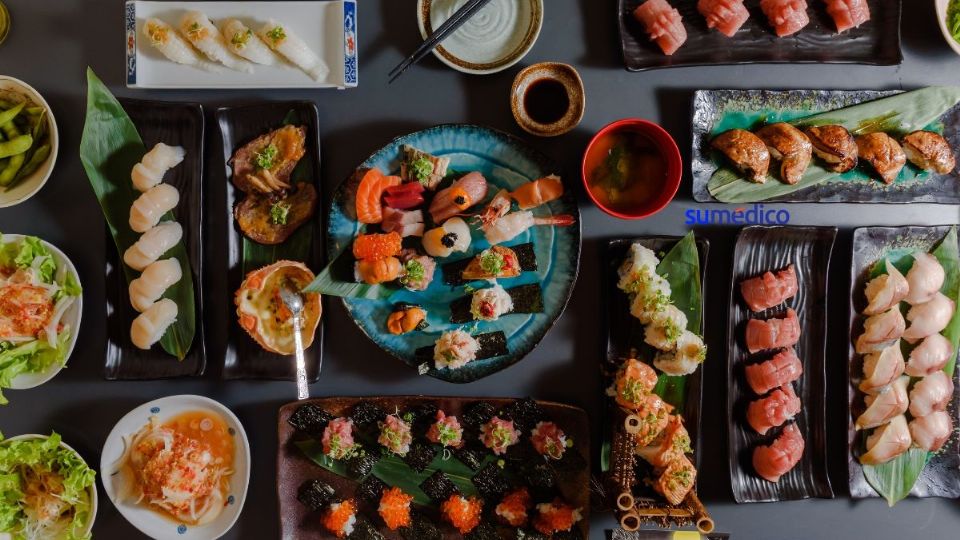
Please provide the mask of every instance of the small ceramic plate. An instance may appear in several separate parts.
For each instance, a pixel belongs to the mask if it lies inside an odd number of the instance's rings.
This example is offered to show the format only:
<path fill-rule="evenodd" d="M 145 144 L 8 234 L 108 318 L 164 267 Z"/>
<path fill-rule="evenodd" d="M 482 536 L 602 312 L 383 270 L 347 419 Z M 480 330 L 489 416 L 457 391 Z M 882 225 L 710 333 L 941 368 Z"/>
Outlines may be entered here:
<path fill-rule="evenodd" d="M 515 64 L 528 53 L 538 38 L 543 22 L 543 0 L 492 0 L 432 51 L 444 63 L 456 70 L 471 74 L 489 74 L 499 72 Z M 430 35 L 463 5 L 468 0 L 417 0 L 418 22 L 421 35 L 425 39 Z"/>
<path fill-rule="evenodd" d="M 83 308 L 81 294 L 65 311 L 62 320 L 63 324 L 71 327 L 71 333 L 66 355 L 63 364 L 50 366 L 46 371 L 37 373 L 25 373 L 13 378 L 10 388 L 18 390 L 34 388 L 47 382 L 56 376 L 64 367 L 72 354 L 79 332 Z M 80 284 L 79 274 L 73 264 L 61 250 L 47 242 L 41 240 L 42 244 L 49 250 L 56 263 L 58 268 L 65 267 L 66 271 L 73 276 L 77 283 Z M 3 234 L 3 244 L 21 241 L 25 236 L 19 234 Z"/>
<path fill-rule="evenodd" d="M 104 443 L 100 466 L 100 478 L 107 495 L 125 519 L 146 535 L 157 540 L 213 540 L 220 537 L 230 530 L 242 511 L 248 488 L 251 461 L 249 442 L 243 426 L 234 414 L 225 406 L 206 397 L 194 395 L 176 395 L 162 398 L 140 405 L 125 415 L 114 427 Z M 234 437 L 235 451 L 233 473 L 227 498 L 227 505 L 219 516 L 209 523 L 197 526 L 188 526 L 142 505 L 137 505 L 130 501 L 118 501 L 119 488 L 118 462 L 124 454 L 125 438 L 131 437 L 155 416 L 161 424 L 185 412 L 208 411 L 217 414 L 225 421 Z"/>
<path fill-rule="evenodd" d="M 13 206 L 25 201 L 41 190 L 50 177 L 57 159 L 59 144 L 58 130 L 53 111 L 41 95 L 33 87 L 22 81 L 12 77 L 0 75 L 0 91 L 13 91 L 26 97 L 35 104 L 42 107 L 46 110 L 50 149 L 50 153 L 45 162 L 38 167 L 34 172 L 24 178 L 12 189 L 0 191 L 0 208 Z"/>
<path fill-rule="evenodd" d="M 546 137 L 558 136 L 567 133 L 577 127 L 583 118 L 586 103 L 583 83 L 579 74 L 572 65 L 554 62 L 544 62 L 529 66 L 518 73 L 514 80 L 511 92 L 511 108 L 514 117 L 520 127 L 532 135 Z M 567 108 L 563 115 L 553 122 L 543 123 L 531 116 L 526 107 L 527 94 L 533 86 L 542 81 L 554 81 L 562 86 L 566 94 Z"/>

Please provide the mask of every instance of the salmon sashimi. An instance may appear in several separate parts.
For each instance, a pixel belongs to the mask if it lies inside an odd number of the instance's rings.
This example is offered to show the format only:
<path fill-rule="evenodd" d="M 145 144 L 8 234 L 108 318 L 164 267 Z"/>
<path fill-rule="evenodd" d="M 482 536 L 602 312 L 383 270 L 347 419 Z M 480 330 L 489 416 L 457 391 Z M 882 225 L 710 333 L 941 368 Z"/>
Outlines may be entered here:
<path fill-rule="evenodd" d="M 383 218 L 383 205 L 381 200 L 385 190 L 389 187 L 400 186 L 401 178 L 393 176 L 385 176 L 379 169 L 371 168 L 363 176 L 358 187 L 356 197 L 356 209 L 357 219 L 360 223 L 373 224 L 380 223 Z"/>
<path fill-rule="evenodd" d="M 781 319 L 776 318 L 767 320 L 752 319 L 748 321 L 745 334 L 745 339 L 748 350 L 752 354 L 760 351 L 790 347 L 796 344 L 799 339 L 801 331 L 798 317 L 794 309 L 788 309 L 786 317 Z"/>
<path fill-rule="evenodd" d="M 449 187 L 438 192 L 431 202 L 429 210 L 434 223 L 438 225 L 450 218 L 462 213 L 471 207 L 481 202 L 486 197 L 488 189 L 488 183 L 482 174 L 478 172 L 472 172 L 465 175 L 456 181 Z"/>
<path fill-rule="evenodd" d="M 768 271 L 761 275 L 741 282 L 740 287 L 741 293 L 748 306 L 752 311 L 757 312 L 776 306 L 793 297 L 798 291 L 798 283 L 794 267 L 791 263 L 785 268 L 774 274 Z"/>
<path fill-rule="evenodd" d="M 871 16 L 867 0 L 825 0 L 827 6 L 826 11 L 834 20 L 838 33 L 857 27 L 870 20 Z"/>
<path fill-rule="evenodd" d="M 791 382 L 773 391 L 769 396 L 752 401 L 747 408 L 747 420 L 751 427 L 761 435 L 766 434 L 769 429 L 782 425 L 800 412 L 802 405 L 793 388 Z"/>
<path fill-rule="evenodd" d="M 564 193 L 564 188 L 560 177 L 555 175 L 550 176 L 526 183 L 510 193 L 511 198 L 516 201 L 522 210 L 527 210 L 545 204 L 558 198 Z"/>
<path fill-rule="evenodd" d="M 686 429 L 680 416 L 672 415 L 669 419 L 667 426 L 655 440 L 650 445 L 638 448 L 636 454 L 655 467 L 662 468 L 692 452 L 690 436 Z"/>
<path fill-rule="evenodd" d="M 789 384 L 798 379 L 803 373 L 802 363 L 792 347 L 779 352 L 770 359 L 763 362 L 745 367 L 745 375 L 748 383 L 753 391 L 759 395 L 763 395 L 775 388 Z"/>
<path fill-rule="evenodd" d="M 759 446 L 754 449 L 752 461 L 754 468 L 758 475 L 768 481 L 776 483 L 781 477 L 795 467 L 801 458 L 804 450 L 805 443 L 802 435 L 794 422 L 786 427 L 770 446 Z"/>
<path fill-rule="evenodd" d="M 634 17 L 643 24 L 645 29 L 651 40 L 656 42 L 666 56 L 673 55 L 683 44 L 687 38 L 687 33 L 680 14 L 667 0 L 647 0 L 634 11 Z"/>
<path fill-rule="evenodd" d="M 715 28 L 727 37 L 733 37 L 743 24 L 748 20 L 750 15 L 744 4 L 744 0 L 699 0 L 697 6 L 698 11 L 705 17 L 709 28 Z"/>
<path fill-rule="evenodd" d="M 805 0 L 761 0 L 760 5 L 763 12 L 766 16 L 773 27 L 777 36 L 782 37 L 788 36 L 797 32 L 809 24 L 809 18 L 807 12 L 807 4 Z"/>
<path fill-rule="evenodd" d="M 654 489 L 659 493 L 672 505 L 678 505 L 682 502 L 693 487 L 695 483 L 697 473 L 695 468 L 686 456 L 684 456 L 672 462 L 663 470 L 653 485 Z"/>
<path fill-rule="evenodd" d="M 391 232 L 386 234 L 361 234 L 355 238 L 352 248 L 353 254 L 356 259 L 379 259 L 387 257 L 397 256 L 400 253 L 402 240 L 401 235 L 395 232 Z"/>

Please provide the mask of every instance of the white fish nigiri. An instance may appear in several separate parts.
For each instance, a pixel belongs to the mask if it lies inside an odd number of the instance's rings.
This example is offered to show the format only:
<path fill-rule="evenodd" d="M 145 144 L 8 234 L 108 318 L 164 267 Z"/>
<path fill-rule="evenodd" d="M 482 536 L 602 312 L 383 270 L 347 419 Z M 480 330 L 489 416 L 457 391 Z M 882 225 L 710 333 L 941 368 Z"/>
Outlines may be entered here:
<path fill-rule="evenodd" d="M 131 172 L 131 179 L 135 189 L 144 192 L 161 182 L 165 173 L 182 162 L 185 156 L 185 150 L 181 147 L 167 145 L 161 142 L 156 144 L 152 149 L 145 154 L 139 163 L 134 166 Z"/>
<path fill-rule="evenodd" d="M 142 233 L 152 228 L 158 223 L 165 213 L 176 207 L 179 201 L 179 190 L 168 184 L 159 184 L 142 193 L 133 203 L 130 210 L 129 223 L 132 230 Z"/>
<path fill-rule="evenodd" d="M 238 19 L 227 19 L 221 25 L 221 32 L 229 50 L 235 54 L 253 63 L 265 65 L 274 65 L 277 59 L 266 44 L 248 27 Z"/>
<path fill-rule="evenodd" d="M 131 340 L 136 347 L 146 350 L 159 341 L 169 326 L 175 322 L 178 314 L 178 305 L 170 299 L 162 299 L 152 305 L 132 321 L 130 334 Z"/>
<path fill-rule="evenodd" d="M 903 335 L 905 328 L 905 321 L 898 307 L 895 306 L 886 311 L 869 317 L 864 321 L 864 331 L 856 340 L 855 346 L 857 354 L 864 354 L 881 351 L 892 344 Z"/>
<path fill-rule="evenodd" d="M 906 302 L 914 305 L 926 302 L 931 299 L 933 295 L 941 289 L 945 278 L 945 272 L 936 257 L 928 253 L 916 253 L 914 257 L 914 263 L 906 276 L 909 287 L 909 292 L 905 298 Z"/>
<path fill-rule="evenodd" d="M 859 386 L 860 390 L 867 394 L 877 394 L 894 381 L 904 373 L 905 365 L 900 346 L 900 341 L 898 340 L 891 345 L 879 352 L 869 353 L 864 357 L 863 370 L 864 377 Z"/>
<path fill-rule="evenodd" d="M 216 67 L 201 58 L 185 39 L 178 34 L 172 27 L 160 19 L 150 18 L 143 24 L 143 33 L 151 44 L 155 48 L 168 59 L 176 63 L 191 66 L 210 71 L 215 71 Z"/>
<path fill-rule="evenodd" d="M 876 427 L 884 424 L 897 415 L 901 415 L 907 411 L 909 403 L 908 401 L 907 386 L 909 382 L 909 377 L 904 376 L 899 378 L 881 392 L 875 395 L 868 395 L 864 398 L 868 408 L 856 420 L 856 429 L 866 429 Z"/>
<path fill-rule="evenodd" d="M 915 417 L 922 417 L 936 411 L 945 410 L 953 396 L 954 384 L 951 377 L 941 370 L 933 373 L 923 378 L 915 384 L 909 395 L 910 402 L 909 409 L 911 414 Z"/>
<path fill-rule="evenodd" d="M 925 416 L 913 419 L 909 424 L 909 429 L 913 440 L 913 444 L 922 449 L 927 451 L 934 452 L 939 451 L 949 438 L 953 430 L 953 422 L 949 414 L 944 411 L 937 411 Z"/>
<path fill-rule="evenodd" d="M 198 50 L 211 60 L 224 65 L 233 70 L 249 73 L 254 72 L 251 64 L 231 53 L 222 35 L 205 14 L 198 11 L 187 11 L 181 19 L 180 24 L 180 30 L 183 36 Z"/>
<path fill-rule="evenodd" d="M 953 348 L 951 342 L 941 334 L 937 333 L 927 337 L 910 352 L 909 359 L 905 370 L 905 374 L 915 377 L 922 377 L 942 369 L 953 355 Z"/>
<path fill-rule="evenodd" d="M 164 292 L 182 278 L 182 270 L 179 261 L 174 258 L 155 261 L 145 268 L 141 276 L 131 281 L 129 287 L 129 295 L 132 306 L 139 312 L 143 312 L 162 296 Z"/>
<path fill-rule="evenodd" d="M 294 33 L 284 24 L 271 19 L 261 28 L 259 35 L 270 48 L 304 71 L 312 78 L 317 81 L 321 80 L 329 73 L 329 69 L 322 59 L 318 56 Z"/>
<path fill-rule="evenodd" d="M 902 336 L 907 341 L 911 343 L 940 332 L 948 325 L 953 316 L 956 307 L 954 301 L 937 291 L 929 300 L 923 303 L 913 305 L 908 312 L 906 318 L 911 324 L 907 327 Z"/>
<path fill-rule="evenodd" d="M 887 462 L 906 451 L 912 445 L 912 439 L 906 419 L 902 414 L 893 418 L 890 422 L 874 431 L 866 440 L 867 452 L 860 457 L 860 463 L 867 465 L 876 465 Z"/>
<path fill-rule="evenodd" d="M 124 262 L 134 270 L 141 271 L 177 244 L 182 239 L 182 228 L 179 223 L 172 221 L 165 221 L 144 233 L 136 243 L 128 248 L 124 254 Z"/>
<path fill-rule="evenodd" d="M 865 287 L 865 295 L 868 301 L 868 305 L 862 312 L 866 315 L 872 315 L 883 312 L 897 304 L 909 294 L 909 285 L 906 279 L 888 260 L 884 260 L 885 268 L 887 273 L 870 280 Z"/>

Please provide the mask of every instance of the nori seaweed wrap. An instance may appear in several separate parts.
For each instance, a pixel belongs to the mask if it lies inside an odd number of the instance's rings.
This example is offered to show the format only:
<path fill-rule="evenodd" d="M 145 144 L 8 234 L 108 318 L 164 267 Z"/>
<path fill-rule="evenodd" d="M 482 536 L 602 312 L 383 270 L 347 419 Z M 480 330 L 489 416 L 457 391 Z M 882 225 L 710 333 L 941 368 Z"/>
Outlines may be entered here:
<path fill-rule="evenodd" d="M 357 487 L 355 494 L 357 498 L 365 502 L 372 503 L 377 503 L 381 497 L 383 491 L 389 487 L 376 476 L 370 475 L 361 483 Z"/>
<path fill-rule="evenodd" d="M 298 489 L 297 500 L 313 511 L 317 511 L 322 509 L 328 505 L 336 496 L 335 489 L 327 483 L 317 479 L 313 479 L 303 482 Z"/>
<path fill-rule="evenodd" d="M 412 516 L 412 522 L 410 526 L 398 529 L 400 536 L 405 540 L 441 540 L 442 536 L 437 527 L 427 518 L 417 513 Z"/>
<path fill-rule="evenodd" d="M 554 533 L 552 537 L 553 540 L 583 540 L 583 535 L 580 527 L 576 524 L 568 531 L 562 531 Z"/>
<path fill-rule="evenodd" d="M 384 420 L 386 416 L 386 412 L 374 403 L 367 401 L 360 401 L 354 408 L 350 416 L 354 423 L 360 426 L 366 427 L 372 425 L 376 425 L 376 423 Z"/>
<path fill-rule="evenodd" d="M 479 430 L 482 425 L 486 423 L 496 415 L 497 411 L 495 407 L 488 402 L 480 401 L 472 404 L 465 408 L 463 413 L 460 415 L 459 420 L 462 426 L 474 430 Z"/>
<path fill-rule="evenodd" d="M 374 465 L 378 462 L 382 455 L 379 448 L 373 448 L 365 449 L 361 452 L 348 459 L 345 464 L 347 471 L 353 478 L 358 479 L 365 477 L 371 472 Z"/>
<path fill-rule="evenodd" d="M 471 470 L 475 471 L 479 470 L 486 455 L 485 451 L 481 449 L 467 447 L 465 446 L 455 451 L 454 454 L 461 462 L 468 466 Z"/>
<path fill-rule="evenodd" d="M 423 492 L 436 501 L 444 501 L 454 494 L 459 492 L 459 490 L 446 474 L 438 470 L 420 484 L 419 486 Z"/>
<path fill-rule="evenodd" d="M 328 422 L 334 418 L 334 416 L 318 405 L 307 403 L 297 408 L 287 421 L 292 426 L 299 432 L 317 436 L 321 436 Z"/>
<path fill-rule="evenodd" d="M 534 399 L 527 397 L 516 401 L 504 409 L 504 416 L 513 421 L 516 428 L 525 434 L 532 430 L 543 417 L 543 412 L 539 405 Z"/>
<path fill-rule="evenodd" d="M 464 536 L 464 540 L 501 540 L 501 536 L 494 525 L 486 521 L 482 521 L 478 526 Z"/>
<path fill-rule="evenodd" d="M 409 467 L 417 472 L 423 472 L 432 462 L 440 450 L 434 445 L 418 442 L 414 442 L 411 446 L 409 452 L 402 458 Z"/>
<path fill-rule="evenodd" d="M 474 485 L 483 498 L 490 500 L 497 499 L 505 493 L 510 486 L 502 469 L 497 463 L 489 463 L 478 472 L 472 479 Z"/>
<path fill-rule="evenodd" d="M 438 408 L 433 402 L 425 402 L 415 407 L 408 411 L 411 417 L 411 423 L 417 427 L 426 428 L 435 421 Z"/>
<path fill-rule="evenodd" d="M 358 516 L 352 533 L 346 537 L 349 540 L 383 540 L 384 536 L 377 530 L 376 526 L 363 516 Z"/>
<path fill-rule="evenodd" d="M 551 540 L 551 537 L 540 532 L 534 529 L 524 530 L 522 529 L 517 531 L 516 539 L 521 540 Z"/>
<path fill-rule="evenodd" d="M 587 464 L 585 459 L 579 451 L 575 448 L 567 448 L 564 453 L 561 459 L 557 461 L 553 461 L 553 465 L 556 470 L 562 472 L 577 472 L 586 468 Z"/>
<path fill-rule="evenodd" d="M 520 474 L 524 481 L 532 488 L 545 489 L 549 490 L 555 488 L 557 481 L 557 476 L 555 470 L 549 464 L 542 462 L 525 462 L 520 468 Z"/>

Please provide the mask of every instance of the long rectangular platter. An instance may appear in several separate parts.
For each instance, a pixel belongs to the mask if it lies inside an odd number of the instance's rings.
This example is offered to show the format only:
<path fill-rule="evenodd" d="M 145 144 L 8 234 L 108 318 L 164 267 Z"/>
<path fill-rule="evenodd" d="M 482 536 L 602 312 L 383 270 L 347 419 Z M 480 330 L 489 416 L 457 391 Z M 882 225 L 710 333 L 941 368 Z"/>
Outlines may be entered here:
<path fill-rule="evenodd" d="M 721 154 L 710 148 L 710 140 L 718 133 L 734 128 L 751 128 L 764 122 L 789 121 L 898 94 L 900 91 L 852 90 L 799 90 L 779 91 L 757 90 L 700 90 L 695 92 L 692 108 L 692 142 L 691 165 L 694 199 L 699 202 L 748 202 L 781 203 L 793 202 L 846 203 L 925 203 L 960 204 L 960 191 L 957 187 L 956 171 L 947 174 L 927 173 L 919 174 L 912 164 L 906 164 L 906 170 L 896 182 L 889 186 L 867 174 L 859 167 L 853 171 L 818 184 L 780 195 L 747 201 L 720 201 L 707 189 L 712 176 L 727 163 Z M 943 135 L 954 149 L 960 148 L 960 105 L 954 105 L 941 115 L 938 123 L 943 125 Z M 816 171 L 821 166 L 815 156 L 809 170 Z M 771 171 L 777 167 L 771 162 Z M 877 118 L 882 124 L 886 119 Z M 767 182 L 779 182 L 775 178 Z"/>
<path fill-rule="evenodd" d="M 850 317 L 848 387 L 848 470 L 850 495 L 854 498 L 878 497 L 877 493 L 866 480 L 861 466 L 858 460 L 860 440 L 854 424 L 857 417 L 862 411 L 863 394 L 857 388 L 862 378 L 862 357 L 854 351 L 854 340 L 863 330 L 863 317 L 860 313 L 864 307 L 865 299 L 863 293 L 870 268 L 889 251 L 900 249 L 918 249 L 928 252 L 941 241 L 950 230 L 951 226 L 924 227 L 920 226 L 901 227 L 865 227 L 855 229 L 853 234 L 850 300 Z M 955 432 L 940 452 L 929 461 L 910 492 L 913 497 L 939 497 L 960 498 L 960 439 Z M 948 408 L 956 426 L 960 421 L 957 414 L 960 409 L 960 370 L 954 373 L 954 393 L 952 401 Z"/>
<path fill-rule="evenodd" d="M 212 293 L 226 308 L 222 316 L 226 318 L 228 327 L 222 376 L 227 379 L 272 379 L 295 380 L 296 372 L 294 358 L 267 352 L 251 339 L 238 324 L 234 308 L 234 296 L 248 272 L 282 259 L 299 260 L 315 273 L 323 268 L 323 236 L 321 231 L 323 199 L 320 181 L 320 158 L 319 123 L 317 108 L 312 102 L 294 101 L 290 102 L 270 102 L 246 106 L 219 108 L 215 114 L 222 142 L 222 167 L 225 196 L 216 212 L 224 220 L 226 265 L 219 274 L 227 279 L 213 280 L 216 288 Z M 282 244 L 262 250 L 239 231 L 234 218 L 234 207 L 244 195 L 231 183 L 232 169 L 229 162 L 236 149 L 263 134 L 282 126 L 287 119 L 298 125 L 304 125 L 307 129 L 305 153 L 297 167 L 306 167 L 306 176 L 314 183 L 319 199 L 315 215 Z M 324 325 L 321 318 L 313 344 L 305 353 L 308 380 L 315 381 L 319 378 L 322 350 Z M 295 255 L 290 252 L 290 242 L 298 242 L 307 246 L 302 254 Z M 257 251 L 258 257 L 266 252 L 266 259 L 251 261 L 248 252 L 251 248 Z M 214 193 L 224 193 L 219 187 Z"/>
<path fill-rule="evenodd" d="M 736 503 L 769 502 L 810 498 L 830 498 L 834 495 L 827 469 L 825 353 L 828 320 L 827 307 L 828 269 L 837 229 L 833 227 L 745 227 L 738 235 L 733 255 L 733 264 L 729 293 L 727 376 L 727 413 L 731 487 Z M 782 317 L 788 307 L 795 310 L 800 322 L 801 334 L 794 348 L 803 365 L 803 374 L 793 385 L 803 407 L 794 420 L 806 444 L 799 463 L 775 483 L 760 478 L 754 471 L 752 457 L 755 446 L 768 444 L 781 433 L 778 427 L 764 436 L 759 435 L 746 423 L 746 405 L 756 397 L 744 378 L 744 365 L 771 357 L 769 353 L 750 354 L 744 343 L 744 328 L 750 318 Z M 776 273 L 790 264 L 794 265 L 799 287 L 797 294 L 782 305 L 752 314 L 740 295 L 740 282 L 768 271 Z"/>
<path fill-rule="evenodd" d="M 751 16 L 731 39 L 713 29 L 709 29 L 703 16 L 698 12 L 696 0 L 671 0 L 670 4 L 680 12 L 687 32 L 687 40 L 679 50 L 671 56 L 664 55 L 658 46 L 650 40 L 643 27 L 633 16 L 633 12 L 645 0 L 618 0 L 618 19 L 623 57 L 627 69 L 633 71 L 682 66 L 764 63 L 847 63 L 881 65 L 893 65 L 901 63 L 900 34 L 901 0 L 867 0 L 872 19 L 859 27 L 837 34 L 834 23 L 821 2 L 810 2 L 807 11 L 811 22 L 795 35 L 782 38 L 776 36 L 759 6 L 759 0 L 747 0 L 746 4 Z"/>
<path fill-rule="evenodd" d="M 317 405 L 333 415 L 347 417 L 358 403 L 376 405 L 386 412 L 409 411 L 428 404 L 443 410 L 446 414 L 463 418 L 463 412 L 474 403 L 486 402 L 502 413 L 509 405 L 519 400 L 508 398 L 478 398 L 411 396 L 381 396 L 377 397 L 332 397 L 294 402 L 280 408 L 278 420 L 277 487 L 280 515 L 280 537 L 285 539 L 312 540 L 333 540 L 335 536 L 323 529 L 317 516 L 297 500 L 298 487 L 306 480 L 319 479 L 334 487 L 340 499 L 356 495 L 356 481 L 338 475 L 313 463 L 295 443 L 303 437 L 288 422 L 292 414 L 304 404 Z M 577 451 L 584 461 L 579 471 L 572 472 L 557 481 L 557 492 L 574 507 L 579 507 L 584 518 L 575 526 L 573 538 L 589 538 L 590 488 L 590 437 L 589 422 L 586 412 L 579 408 L 564 404 L 537 400 L 538 404 L 543 413 L 543 419 L 555 422 L 573 443 L 568 451 Z M 400 533 L 386 529 L 374 509 L 362 508 L 362 514 L 373 523 L 387 540 L 400 540 Z M 447 524 L 439 526 L 444 540 L 455 540 L 463 537 Z M 420 506 L 417 511 L 428 515 L 436 525 L 440 522 L 433 516 L 434 510 Z M 446 457 L 442 454 L 434 459 L 457 459 L 454 452 Z M 524 442 L 529 436 L 528 430 L 521 435 Z M 510 452 L 503 457 L 512 459 Z M 410 488 L 403 488 L 405 492 L 410 492 Z"/>
<path fill-rule="evenodd" d="M 130 304 L 128 286 L 123 274 L 118 254 L 110 234 L 106 231 L 106 297 L 107 331 L 104 377 L 109 380 L 132 380 L 157 379 L 203 375 L 206 364 L 206 354 L 203 294 L 203 249 L 204 123 L 203 111 L 200 104 L 121 99 L 121 103 L 134 124 L 148 149 L 159 142 L 183 147 L 185 151 L 184 161 L 165 175 L 164 181 L 178 189 L 181 200 L 173 211 L 177 221 L 183 225 L 185 246 L 189 257 L 194 285 L 196 316 L 196 332 L 192 346 L 184 359 L 180 360 L 166 353 L 159 346 L 145 351 L 134 346 L 130 339 L 130 325 L 137 314 Z"/>
<path fill-rule="evenodd" d="M 125 73 L 127 86 L 134 88 L 180 89 L 321 88 L 350 88 L 358 85 L 357 26 L 357 6 L 355 0 L 251 1 L 220 2 L 216 1 L 162 1 L 126 0 L 124 11 L 125 48 L 126 52 Z M 195 10 L 206 14 L 218 28 L 224 19 L 237 18 L 256 33 L 269 21 L 275 20 L 287 25 L 328 66 L 328 72 L 318 80 L 278 56 L 274 65 L 254 65 L 252 74 L 217 65 L 207 69 L 179 64 L 165 58 L 151 43 L 143 28 L 148 18 L 157 18 L 177 29 L 184 13 Z"/>

